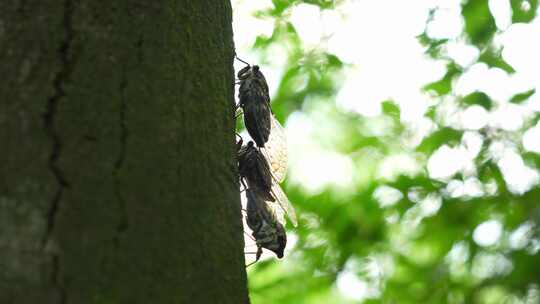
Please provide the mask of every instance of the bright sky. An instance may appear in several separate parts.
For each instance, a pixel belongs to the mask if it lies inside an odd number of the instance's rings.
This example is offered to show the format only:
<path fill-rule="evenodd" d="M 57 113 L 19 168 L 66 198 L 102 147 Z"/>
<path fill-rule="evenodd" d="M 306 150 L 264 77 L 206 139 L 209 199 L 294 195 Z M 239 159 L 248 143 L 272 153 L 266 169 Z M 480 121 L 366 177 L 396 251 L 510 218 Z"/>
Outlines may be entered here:
<path fill-rule="evenodd" d="M 420 89 L 428 83 L 440 79 L 445 71 L 444 63 L 426 58 L 416 36 L 423 32 L 429 9 L 439 6 L 434 21 L 430 23 L 427 33 L 433 38 L 452 38 L 447 51 L 457 63 L 465 67 L 473 63 L 479 53 L 476 48 L 465 44 L 459 36 L 464 25 L 460 13 L 460 0 L 434 0 L 412 1 L 384 0 L 374 1 L 350 0 L 332 10 L 320 11 L 316 6 L 304 4 L 293 7 L 290 19 L 303 41 L 305 48 L 324 48 L 352 66 L 347 72 L 345 80 L 336 100 L 340 107 L 370 117 L 380 114 L 380 102 L 389 98 L 400 104 L 403 122 L 410 128 L 424 133 L 432 126 L 423 116 L 427 108 L 434 101 Z M 514 94 L 535 88 L 540 92 L 540 43 L 532 43 L 532 37 L 540 37 L 540 18 L 529 24 L 512 24 L 509 0 L 490 0 L 489 5 L 501 33 L 496 36 L 496 43 L 504 46 L 503 57 L 517 71 L 512 76 L 497 68 L 490 68 L 483 63 L 475 64 L 457 81 L 455 95 L 462 96 L 478 90 L 485 92 L 496 102 L 495 110 L 490 113 L 476 105 L 460 113 L 453 113 L 452 100 L 446 101 L 449 114 L 448 125 L 475 131 L 487 125 L 516 131 L 534 111 L 540 111 L 539 92 L 522 105 L 509 104 L 508 99 Z M 288 181 L 301 186 L 307 191 L 315 193 L 328 185 L 346 185 L 358 178 L 353 162 L 348 156 L 325 150 L 319 146 L 313 136 L 321 122 L 308 115 L 295 112 L 286 122 L 290 159 Z M 234 18 L 234 35 L 237 53 L 248 62 L 258 62 L 260 56 L 249 49 L 258 35 L 272 35 L 273 20 L 254 18 L 252 12 L 273 6 L 270 0 L 237 0 L 233 2 Z M 457 147 L 442 146 L 427 162 L 430 177 L 446 180 L 456 172 L 474 173 L 472 161 L 477 153 L 482 140 L 472 132 L 467 132 L 463 144 Z M 504 142 L 493 146 L 493 151 L 511 190 L 519 193 L 527 190 L 539 180 L 538 172 L 526 166 L 514 147 Z M 276 88 L 283 68 L 285 57 L 283 50 L 276 48 L 269 64 L 261 67 L 267 77 L 271 90 Z M 357 300 L 367 296 L 369 288 L 350 273 L 344 272 L 346 279 L 338 280 L 339 290 Z M 475 230 L 474 239 L 480 245 L 492 244 L 502 232 L 499 222 L 491 221 L 481 225 Z M 448 185 L 452 194 L 478 195 L 490 189 L 483 189 L 474 178 L 464 183 Z M 527 150 L 540 152 L 540 123 L 523 135 L 522 143 Z M 414 161 L 405 156 L 394 159 L 388 170 L 414 170 Z"/>

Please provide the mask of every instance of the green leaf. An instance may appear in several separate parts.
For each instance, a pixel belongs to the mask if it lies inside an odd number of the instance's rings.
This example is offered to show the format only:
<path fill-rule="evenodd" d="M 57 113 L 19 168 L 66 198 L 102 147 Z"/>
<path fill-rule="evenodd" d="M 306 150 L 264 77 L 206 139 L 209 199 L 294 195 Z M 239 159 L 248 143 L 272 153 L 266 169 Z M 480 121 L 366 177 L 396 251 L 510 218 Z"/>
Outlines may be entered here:
<path fill-rule="evenodd" d="M 287 22 L 285 27 L 287 32 L 287 33 L 295 35 L 297 35 L 297 32 L 294 26 L 291 22 Z"/>
<path fill-rule="evenodd" d="M 503 175 L 500 169 L 497 164 L 495 164 L 491 159 L 485 162 L 478 165 L 478 176 L 479 180 L 485 183 L 491 180 L 495 181 L 499 195 L 507 195 L 508 191 Z"/>
<path fill-rule="evenodd" d="M 339 68 L 343 67 L 343 63 L 336 55 L 330 54 L 325 54 L 329 67 L 332 67 Z"/>
<path fill-rule="evenodd" d="M 321 8 L 322 9 L 330 9 L 335 7 L 335 0 L 305 0 L 301 2 L 315 5 Z"/>
<path fill-rule="evenodd" d="M 280 82 L 278 86 L 276 94 L 273 99 L 273 101 L 279 104 L 285 102 L 291 105 L 293 102 L 295 105 L 295 107 L 299 107 L 303 101 L 305 97 L 305 93 L 298 91 L 297 84 L 299 78 L 303 72 L 299 66 L 290 66 L 284 73 Z"/>
<path fill-rule="evenodd" d="M 540 154 L 535 153 L 531 152 L 525 152 L 527 153 L 523 153 L 522 156 L 526 164 L 535 168 L 540 169 Z"/>
<path fill-rule="evenodd" d="M 535 94 L 535 89 L 531 89 L 531 90 L 514 95 L 510 100 L 511 103 L 521 104 L 522 103 L 528 99 L 528 98 L 534 94 Z"/>
<path fill-rule="evenodd" d="M 432 120 L 433 121 L 435 121 L 437 115 L 436 110 L 437 109 L 435 105 L 432 105 L 428 107 L 424 116 Z"/>
<path fill-rule="evenodd" d="M 427 48 L 425 52 L 427 54 L 432 58 L 439 58 L 441 54 L 442 47 L 450 40 L 448 39 L 433 39 L 428 36 L 426 32 L 425 32 L 418 36 L 417 37 L 417 38 L 421 44 Z"/>
<path fill-rule="evenodd" d="M 398 105 L 394 102 L 390 100 L 388 100 L 381 103 L 383 113 L 395 119 L 399 120 L 400 118 L 400 109 Z"/>
<path fill-rule="evenodd" d="M 488 0 L 467 0 L 462 7 L 462 14 L 465 24 L 465 32 L 470 41 L 477 46 L 483 46 L 489 42 L 496 30 L 496 27 L 494 19 L 489 10 Z"/>
<path fill-rule="evenodd" d="M 256 48 L 263 49 L 269 46 L 273 41 L 275 37 L 274 36 L 268 37 L 260 35 L 256 37 L 255 44 L 254 42 L 253 48 L 258 49 Z"/>
<path fill-rule="evenodd" d="M 274 10 L 272 11 L 272 15 L 277 17 L 278 16 L 279 16 L 288 8 L 293 5 L 295 1 L 283 0 L 272 0 L 274 6 Z"/>
<path fill-rule="evenodd" d="M 512 23 L 527 23 L 531 21 L 535 18 L 537 10 L 538 4 L 538 0 L 511 0 L 512 16 Z"/>
<path fill-rule="evenodd" d="M 496 51 L 493 47 L 489 47 L 483 51 L 480 56 L 478 60 L 485 63 L 490 67 L 494 67 L 499 68 L 505 71 L 510 74 L 515 73 L 514 68 L 503 59 L 502 55 L 502 48 Z"/>
<path fill-rule="evenodd" d="M 489 111 L 490 110 L 492 106 L 492 102 L 488 95 L 482 92 L 477 91 L 470 94 L 466 96 L 462 99 L 462 102 L 467 105 L 479 105 L 483 107 L 487 110 Z"/>
<path fill-rule="evenodd" d="M 444 127 L 434 132 L 430 135 L 425 138 L 416 149 L 417 151 L 422 152 L 428 155 L 432 154 L 436 150 L 444 144 L 450 144 L 448 145 L 458 144 L 461 140 L 463 132 L 449 127 Z"/>
<path fill-rule="evenodd" d="M 443 78 L 435 82 L 433 82 L 423 87 L 423 90 L 430 92 L 434 92 L 437 96 L 441 96 L 446 95 L 451 92 L 452 88 L 452 83 L 454 78 L 462 73 L 462 69 L 457 65 L 453 62 L 449 62 L 447 66 L 447 71 Z"/>

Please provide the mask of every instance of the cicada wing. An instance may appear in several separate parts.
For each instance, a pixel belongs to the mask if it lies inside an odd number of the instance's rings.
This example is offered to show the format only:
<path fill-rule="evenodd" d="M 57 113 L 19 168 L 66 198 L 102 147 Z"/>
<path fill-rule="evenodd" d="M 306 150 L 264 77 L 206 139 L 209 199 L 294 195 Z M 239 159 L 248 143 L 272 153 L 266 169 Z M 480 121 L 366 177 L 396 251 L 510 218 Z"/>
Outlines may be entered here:
<path fill-rule="evenodd" d="M 280 183 L 284 180 L 286 175 L 288 162 L 287 143 L 285 132 L 283 128 L 274 116 L 272 114 L 271 119 L 271 127 L 269 139 L 264 148 L 261 150 L 268 163 L 270 166 L 271 172 L 275 180 Z"/>
<path fill-rule="evenodd" d="M 271 191 L 273 196 L 275 197 L 276 201 L 275 203 L 279 205 L 279 208 L 275 208 L 278 209 L 282 209 L 282 210 L 287 216 L 295 228 L 297 225 L 297 220 L 295 211 L 293 207 L 288 198 L 281 188 L 278 183 L 274 182 L 273 184 L 272 182 L 272 189 Z"/>
<path fill-rule="evenodd" d="M 266 206 L 269 213 L 270 213 L 273 220 L 278 222 L 282 225 L 286 225 L 285 215 L 285 211 L 283 209 L 277 202 L 273 202 L 267 201 Z"/>

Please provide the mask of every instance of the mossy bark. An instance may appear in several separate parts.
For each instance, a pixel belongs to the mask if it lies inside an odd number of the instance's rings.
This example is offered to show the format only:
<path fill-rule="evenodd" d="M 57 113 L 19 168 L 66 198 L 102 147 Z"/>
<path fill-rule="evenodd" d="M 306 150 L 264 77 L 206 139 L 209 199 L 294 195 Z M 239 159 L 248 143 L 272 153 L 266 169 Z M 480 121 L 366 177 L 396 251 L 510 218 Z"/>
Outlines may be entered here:
<path fill-rule="evenodd" d="M 248 303 L 244 262 L 240 203 L 235 162 L 233 49 L 230 4 L 228 0 L 168 1 L 43 1 L 6 0 L 0 3 L 0 90 L 0 303 Z"/>

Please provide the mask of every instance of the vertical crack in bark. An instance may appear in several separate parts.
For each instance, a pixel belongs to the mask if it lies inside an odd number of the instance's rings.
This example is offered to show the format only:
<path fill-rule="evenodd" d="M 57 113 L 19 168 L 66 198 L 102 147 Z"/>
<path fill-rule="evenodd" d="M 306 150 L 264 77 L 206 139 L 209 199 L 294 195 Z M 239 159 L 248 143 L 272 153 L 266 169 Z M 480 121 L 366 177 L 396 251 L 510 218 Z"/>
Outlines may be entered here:
<path fill-rule="evenodd" d="M 47 225 L 44 237 L 42 243 L 42 248 L 46 249 L 56 225 L 57 217 L 64 191 L 69 185 L 58 163 L 62 152 L 62 144 L 57 130 L 55 124 L 56 117 L 60 100 L 66 96 L 66 94 L 64 86 L 71 72 L 70 48 L 74 37 L 74 32 L 72 24 L 72 18 L 73 6 L 71 0 L 64 1 L 64 10 L 62 20 L 62 25 L 65 33 L 64 38 L 58 49 L 58 53 L 60 61 L 60 68 L 53 80 L 54 93 L 47 101 L 46 110 L 43 116 L 44 126 L 45 131 L 52 143 L 52 148 L 48 162 L 48 166 L 56 181 L 57 185 L 57 189 L 51 200 L 47 214 Z M 67 303 L 67 294 L 65 289 L 60 282 L 60 255 L 56 249 L 51 252 L 52 258 L 51 262 L 52 266 L 51 280 L 58 291 L 59 303 L 63 304 Z"/>
<path fill-rule="evenodd" d="M 120 180 L 119 175 L 124 163 L 126 152 L 126 145 L 129 134 L 126 121 L 126 99 L 125 92 L 127 85 L 127 80 L 125 72 L 122 70 L 120 85 L 120 117 L 119 121 L 120 129 L 120 147 L 118 156 L 116 160 L 113 173 L 114 183 L 114 192 L 120 208 L 121 215 L 121 219 L 116 228 L 117 229 L 117 233 L 114 239 L 116 245 L 118 245 L 120 235 L 127 230 L 128 226 L 127 212 L 125 200 L 120 190 Z"/>
<path fill-rule="evenodd" d="M 60 259 L 58 254 L 54 254 L 52 257 L 52 265 L 53 271 L 51 277 L 52 280 L 56 287 L 58 291 L 59 301 L 60 304 L 66 304 L 67 302 L 67 293 L 64 287 L 59 283 L 60 263 Z"/>

